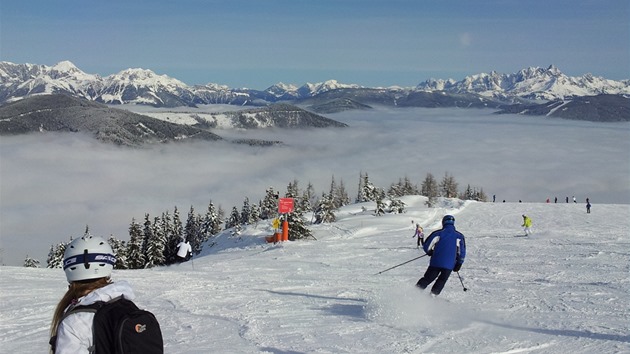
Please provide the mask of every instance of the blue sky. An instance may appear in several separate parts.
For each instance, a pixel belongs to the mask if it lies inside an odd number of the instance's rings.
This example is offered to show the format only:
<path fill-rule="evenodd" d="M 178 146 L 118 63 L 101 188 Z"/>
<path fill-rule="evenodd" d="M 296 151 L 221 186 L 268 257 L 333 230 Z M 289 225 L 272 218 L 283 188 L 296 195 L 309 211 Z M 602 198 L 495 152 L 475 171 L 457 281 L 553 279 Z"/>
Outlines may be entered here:
<path fill-rule="evenodd" d="M 0 61 L 51 65 L 69 59 L 85 72 L 106 76 L 128 68 L 144 68 L 179 79 L 188 84 L 218 83 L 234 87 L 266 88 L 278 82 L 298 84 L 320 82 L 331 79 L 368 86 L 413 86 L 429 78 L 451 78 L 459 80 L 468 75 L 492 71 L 511 73 L 526 67 L 555 65 L 567 75 L 578 76 L 588 73 L 617 80 L 630 78 L 630 2 L 623 0 L 506 1 L 502 0 L 461 1 L 345 0 L 256 0 L 104 1 L 100 2 L 32 0 L 3 0 L 0 4 Z"/>

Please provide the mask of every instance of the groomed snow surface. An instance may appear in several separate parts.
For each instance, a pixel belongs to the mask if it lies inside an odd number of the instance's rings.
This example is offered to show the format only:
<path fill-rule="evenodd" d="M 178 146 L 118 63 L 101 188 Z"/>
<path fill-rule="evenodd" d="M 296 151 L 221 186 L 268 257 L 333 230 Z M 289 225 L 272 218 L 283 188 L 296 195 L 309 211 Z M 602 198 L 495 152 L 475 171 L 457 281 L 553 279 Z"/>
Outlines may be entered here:
<path fill-rule="evenodd" d="M 136 303 L 154 312 L 161 323 L 167 353 L 594 353 L 630 353 L 630 205 L 593 205 L 591 214 L 587 214 L 583 203 L 482 203 L 445 200 L 441 207 L 429 209 L 424 205 L 425 197 L 403 197 L 408 206 L 406 214 L 373 216 L 373 203 L 350 205 L 339 211 L 337 223 L 311 226 L 316 239 L 267 245 L 263 237 L 271 233 L 270 225 L 262 224 L 245 229 L 241 236 L 230 236 L 227 232 L 211 240 L 215 245 L 187 263 L 168 267 L 134 271 L 114 270 L 113 280 L 128 280 L 136 291 Z M 67 288 L 63 270 L 14 267 L 0 267 L 0 353 L 46 353 L 50 320 L 54 307 Z M 379 274 L 379 272 L 422 255 L 413 237 L 415 221 L 421 224 L 428 233 L 438 227 L 443 214 L 455 214 L 457 228 L 466 235 L 468 255 L 460 273 L 467 292 L 454 272 L 441 295 L 435 299 L 414 286 L 430 260 L 424 257 Z M 520 226 L 524 212 L 534 220 L 533 235 L 526 238 Z"/>

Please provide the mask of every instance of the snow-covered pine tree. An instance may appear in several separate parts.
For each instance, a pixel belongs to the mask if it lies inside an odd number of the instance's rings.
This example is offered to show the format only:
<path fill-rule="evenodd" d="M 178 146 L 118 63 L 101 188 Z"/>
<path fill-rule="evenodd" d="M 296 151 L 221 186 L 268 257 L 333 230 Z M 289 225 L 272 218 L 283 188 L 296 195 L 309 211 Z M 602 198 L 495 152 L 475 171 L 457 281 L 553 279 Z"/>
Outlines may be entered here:
<path fill-rule="evenodd" d="M 165 257 L 164 253 L 166 242 L 165 234 L 162 225 L 160 217 L 155 217 L 153 222 L 151 225 L 152 230 L 150 236 L 147 237 L 146 259 L 146 263 L 145 267 L 148 268 L 165 265 Z"/>
<path fill-rule="evenodd" d="M 362 172 L 360 172 L 359 182 L 358 187 L 357 197 L 355 201 L 355 203 L 360 203 L 364 202 L 369 201 L 368 196 L 365 195 L 364 182 L 364 177 Z M 367 178 L 367 174 L 366 172 L 366 176 Z"/>
<path fill-rule="evenodd" d="M 62 268 L 64 259 L 63 259 L 67 243 L 61 242 L 53 249 L 53 247 L 51 244 L 51 249 L 48 255 L 47 262 L 47 268 Z"/>
<path fill-rule="evenodd" d="M 200 217 L 195 214 L 194 207 L 191 205 L 188 215 L 185 227 L 184 236 L 185 234 L 185 240 L 189 241 L 192 248 L 193 254 L 198 254 L 201 252 L 202 244 L 201 228 Z"/>
<path fill-rule="evenodd" d="M 318 202 L 318 204 L 315 210 L 315 224 L 324 223 L 331 223 L 335 221 L 336 217 L 334 213 L 335 207 L 333 198 L 330 194 L 322 193 L 322 195 Z"/>
<path fill-rule="evenodd" d="M 112 235 L 111 234 L 107 241 L 111 248 L 116 258 L 116 263 L 114 267 L 116 269 L 129 269 L 127 258 L 126 242 L 122 240 L 119 240 Z"/>
<path fill-rule="evenodd" d="M 144 241 L 144 236 L 141 225 L 136 222 L 134 217 L 132 220 L 129 230 L 130 239 L 128 243 L 127 252 L 128 263 L 129 269 L 140 269 L 144 267 L 145 261 L 145 257 L 142 249 Z"/>
<path fill-rule="evenodd" d="M 234 206 L 231 211 L 230 215 L 226 221 L 225 229 L 227 229 L 235 227 L 235 226 L 240 224 L 240 214 L 236 206 Z"/>
<path fill-rule="evenodd" d="M 261 219 L 264 220 L 271 219 L 276 217 L 278 208 L 278 200 L 279 196 L 278 192 L 274 191 L 273 187 L 269 187 L 266 191 L 266 195 L 262 202 L 261 207 Z"/>
<path fill-rule="evenodd" d="M 34 268 L 38 268 L 40 267 L 40 263 L 39 260 L 32 258 L 27 255 L 24 261 L 23 266 L 26 267 Z"/>
<path fill-rule="evenodd" d="M 239 219 L 241 224 L 246 225 L 252 224 L 251 215 L 251 207 L 250 203 L 249 198 L 246 197 L 244 200 L 243 205 L 241 210 L 240 219 Z"/>
<path fill-rule="evenodd" d="M 385 210 L 386 206 L 382 198 L 381 200 L 380 198 L 375 201 L 376 202 L 375 215 L 378 216 L 385 214 Z"/>
<path fill-rule="evenodd" d="M 468 184 L 465 190 L 459 195 L 459 199 L 466 200 L 474 200 L 474 195 L 472 187 Z"/>
<path fill-rule="evenodd" d="M 383 189 L 375 187 L 370 181 L 367 173 L 365 173 L 363 177 L 363 181 L 362 186 L 363 190 L 362 194 L 364 198 L 363 202 L 368 201 L 377 201 L 385 197 L 385 193 Z"/>
<path fill-rule="evenodd" d="M 421 185 L 421 195 L 425 196 L 429 199 L 425 202 L 428 207 L 434 207 L 437 203 L 437 199 L 439 195 L 439 189 L 438 184 L 435 178 L 431 173 L 427 173 L 425 178 Z"/>
<path fill-rule="evenodd" d="M 400 197 L 404 195 L 404 192 L 402 188 L 402 179 L 399 179 L 398 183 L 395 183 L 391 184 L 387 192 L 389 196 L 396 197 Z"/>
<path fill-rule="evenodd" d="M 300 209 L 294 209 L 294 211 L 286 214 L 288 223 L 289 233 L 288 238 L 292 241 L 300 239 L 304 239 L 312 236 L 311 232 L 306 226 L 306 222 Z"/>
<path fill-rule="evenodd" d="M 164 258 L 165 264 L 172 264 L 176 262 L 176 254 L 178 250 L 177 246 L 181 240 L 181 237 L 175 232 L 174 227 L 173 219 L 168 210 L 163 212 L 160 219 L 161 227 L 164 232 L 165 242 L 164 254 Z"/>
<path fill-rule="evenodd" d="M 390 213 L 394 213 L 401 214 L 405 212 L 405 203 L 399 198 L 395 198 L 397 197 L 390 196 L 389 211 Z"/>
<path fill-rule="evenodd" d="M 258 205 L 257 204 L 253 204 L 251 205 L 250 214 L 250 224 L 256 224 L 261 220 L 260 215 L 260 209 Z"/>
<path fill-rule="evenodd" d="M 207 225 L 207 236 L 209 237 L 218 234 L 221 230 L 222 221 L 219 212 L 210 200 L 204 221 Z"/>
<path fill-rule="evenodd" d="M 46 259 L 47 264 L 47 268 L 60 268 L 56 266 L 55 267 L 54 261 L 55 263 L 54 254 L 54 245 L 51 245 L 49 252 L 47 256 L 47 261 Z"/>

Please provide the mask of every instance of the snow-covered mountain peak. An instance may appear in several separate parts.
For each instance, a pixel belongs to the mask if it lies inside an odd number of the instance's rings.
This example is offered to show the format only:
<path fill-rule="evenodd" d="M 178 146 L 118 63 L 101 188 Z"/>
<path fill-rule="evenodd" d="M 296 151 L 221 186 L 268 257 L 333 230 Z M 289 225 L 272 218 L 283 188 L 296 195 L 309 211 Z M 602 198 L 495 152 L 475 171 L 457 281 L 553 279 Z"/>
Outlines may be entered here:
<path fill-rule="evenodd" d="M 81 71 L 78 67 L 71 62 L 71 61 L 66 60 L 64 61 L 59 62 L 51 67 L 52 70 L 54 70 L 62 72 L 74 72 Z"/>
<path fill-rule="evenodd" d="M 125 82 L 131 82 L 142 85 L 157 85 L 161 84 L 164 86 L 177 86 L 186 87 L 187 85 L 183 82 L 165 75 L 160 75 L 148 69 L 135 68 L 131 68 L 122 71 L 117 74 L 111 75 L 106 78 L 110 81 L 115 80 Z"/>
<path fill-rule="evenodd" d="M 460 93 L 473 92 L 484 96 L 497 98 L 516 97 L 534 100 L 547 100 L 562 99 L 567 97 L 591 95 L 596 95 L 604 93 L 615 94 L 630 94 L 630 86 L 623 82 L 608 80 L 588 74 L 581 77 L 570 77 L 561 72 L 555 65 L 551 65 L 546 68 L 536 67 L 529 67 L 510 74 L 504 74 L 494 71 L 467 76 L 462 81 L 430 79 L 418 85 L 415 90 L 426 91 L 442 90 L 453 93 Z"/>

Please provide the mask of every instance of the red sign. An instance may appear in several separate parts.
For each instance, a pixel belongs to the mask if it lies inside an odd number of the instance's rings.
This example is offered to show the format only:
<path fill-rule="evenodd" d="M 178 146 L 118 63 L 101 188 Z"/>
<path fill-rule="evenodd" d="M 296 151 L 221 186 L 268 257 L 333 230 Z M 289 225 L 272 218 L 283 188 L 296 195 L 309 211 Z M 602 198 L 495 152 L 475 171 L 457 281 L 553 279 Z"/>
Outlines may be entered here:
<path fill-rule="evenodd" d="M 279 198 L 278 207 L 278 211 L 280 214 L 289 213 L 293 211 L 294 207 L 294 199 L 292 198 Z"/>

